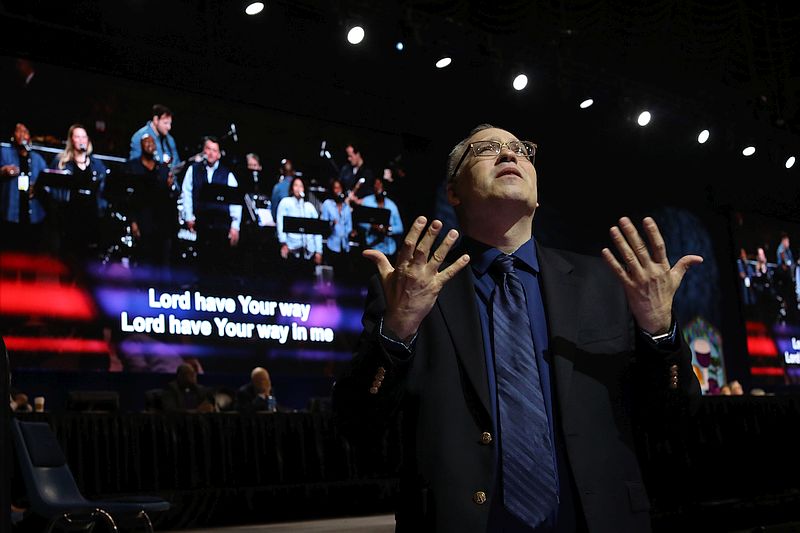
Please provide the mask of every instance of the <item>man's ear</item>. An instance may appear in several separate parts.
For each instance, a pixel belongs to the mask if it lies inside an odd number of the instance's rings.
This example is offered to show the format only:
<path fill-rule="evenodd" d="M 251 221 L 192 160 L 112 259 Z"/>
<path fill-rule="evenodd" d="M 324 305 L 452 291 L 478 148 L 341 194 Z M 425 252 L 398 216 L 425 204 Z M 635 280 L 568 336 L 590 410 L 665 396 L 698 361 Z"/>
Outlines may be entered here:
<path fill-rule="evenodd" d="M 460 204 L 461 202 L 454 188 L 454 184 L 451 182 L 446 185 L 447 198 L 450 205 L 454 207 Z"/>

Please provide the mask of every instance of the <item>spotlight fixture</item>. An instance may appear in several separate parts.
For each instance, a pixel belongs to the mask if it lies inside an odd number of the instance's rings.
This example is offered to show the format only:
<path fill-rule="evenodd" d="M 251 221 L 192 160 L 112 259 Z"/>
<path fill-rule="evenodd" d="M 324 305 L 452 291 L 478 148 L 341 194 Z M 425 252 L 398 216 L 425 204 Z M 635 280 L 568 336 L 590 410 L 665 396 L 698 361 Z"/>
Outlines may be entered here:
<path fill-rule="evenodd" d="M 710 134 L 709 130 L 707 129 L 703 129 L 699 134 L 697 138 L 697 142 L 700 144 L 703 144 L 708 141 Z"/>
<path fill-rule="evenodd" d="M 746 147 L 742 150 L 742 154 L 747 157 L 751 156 L 755 153 L 756 149 L 754 146 L 751 145 Z"/>
<path fill-rule="evenodd" d="M 362 42 L 365 36 L 365 30 L 360 26 L 354 26 L 348 30 L 347 39 L 350 44 L 356 45 Z"/>
<path fill-rule="evenodd" d="M 786 160 L 785 164 L 785 168 L 788 169 L 792 168 L 794 165 L 796 160 L 795 156 L 791 156 Z"/>
<path fill-rule="evenodd" d="M 512 84 L 514 89 L 518 91 L 522 90 L 526 87 L 528 83 L 528 77 L 524 74 L 518 74 L 514 79 Z"/>
<path fill-rule="evenodd" d="M 643 127 L 647 125 L 648 125 L 651 120 L 652 116 L 650 112 L 648 111 L 644 111 L 639 114 L 637 121 L 638 125 Z"/>
<path fill-rule="evenodd" d="M 440 69 L 444 68 L 450 65 L 452 61 L 452 60 L 449 56 L 445 56 L 436 61 L 435 66 Z"/>
<path fill-rule="evenodd" d="M 262 12 L 265 6 L 264 2 L 252 2 L 247 5 L 245 9 L 245 13 L 250 16 L 256 15 Z"/>
<path fill-rule="evenodd" d="M 585 109 L 593 105 L 594 101 L 590 98 L 583 100 L 579 105 L 580 109 Z"/>
<path fill-rule="evenodd" d="M 404 49 L 404 44 L 402 41 L 398 41 L 395 45 L 395 49 L 398 51 L 403 51 Z"/>

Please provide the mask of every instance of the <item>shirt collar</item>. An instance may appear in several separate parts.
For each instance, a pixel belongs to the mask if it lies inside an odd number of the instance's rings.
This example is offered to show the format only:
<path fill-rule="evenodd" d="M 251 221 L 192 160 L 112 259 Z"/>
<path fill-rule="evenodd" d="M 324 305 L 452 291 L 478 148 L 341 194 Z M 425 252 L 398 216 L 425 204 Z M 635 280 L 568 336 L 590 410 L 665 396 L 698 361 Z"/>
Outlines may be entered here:
<path fill-rule="evenodd" d="M 218 160 L 212 165 L 208 165 L 206 162 L 206 168 L 211 170 L 215 170 L 218 168 L 220 161 Z"/>
<path fill-rule="evenodd" d="M 490 246 L 465 236 L 464 239 L 464 246 L 471 259 L 471 263 L 473 270 L 478 277 L 482 277 L 487 272 L 494 261 L 502 252 L 496 248 Z M 535 274 L 539 274 L 539 266 L 535 239 L 532 237 L 512 253 L 521 262 L 531 271 Z"/>

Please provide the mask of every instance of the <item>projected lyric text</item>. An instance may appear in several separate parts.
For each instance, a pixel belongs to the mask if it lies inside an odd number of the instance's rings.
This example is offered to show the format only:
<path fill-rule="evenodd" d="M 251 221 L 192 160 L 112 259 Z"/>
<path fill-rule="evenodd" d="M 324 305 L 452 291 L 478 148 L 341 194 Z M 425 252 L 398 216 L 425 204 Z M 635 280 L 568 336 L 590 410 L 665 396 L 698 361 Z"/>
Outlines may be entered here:
<path fill-rule="evenodd" d="M 327 327 L 316 327 L 308 323 L 312 310 L 312 303 L 256 299 L 250 295 L 237 294 L 235 298 L 204 294 L 199 291 L 186 291 L 179 293 L 158 292 L 154 287 L 147 290 L 147 307 L 152 310 L 164 310 L 153 314 L 131 314 L 127 311 L 120 311 L 120 327 L 123 332 L 202 337 L 214 337 L 236 339 L 251 339 L 285 344 L 289 341 L 329 343 L 334 342 L 334 330 Z M 194 316 L 183 316 L 189 313 Z"/>

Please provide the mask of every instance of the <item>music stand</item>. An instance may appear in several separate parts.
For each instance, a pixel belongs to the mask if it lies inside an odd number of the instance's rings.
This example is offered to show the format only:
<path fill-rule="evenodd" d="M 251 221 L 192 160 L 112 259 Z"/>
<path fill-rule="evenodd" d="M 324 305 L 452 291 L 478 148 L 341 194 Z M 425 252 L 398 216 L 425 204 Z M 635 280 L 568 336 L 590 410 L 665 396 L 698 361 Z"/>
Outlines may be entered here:
<path fill-rule="evenodd" d="M 352 218 L 353 224 L 362 223 L 366 223 L 372 225 L 378 225 L 389 226 L 391 212 L 389 209 L 359 205 L 354 205 L 352 208 Z"/>
<path fill-rule="evenodd" d="M 306 234 L 320 234 L 323 238 L 329 236 L 331 232 L 330 221 L 312 218 L 284 216 L 283 221 L 283 229 L 284 233 Z"/>
<path fill-rule="evenodd" d="M 36 187 L 47 187 L 65 189 L 92 194 L 96 194 L 99 183 L 95 176 L 90 177 L 81 175 L 74 175 L 68 171 L 53 169 L 43 169 L 38 176 L 36 183 Z"/>
<path fill-rule="evenodd" d="M 213 183 L 206 183 L 201 187 L 199 197 L 200 201 L 211 203 L 216 203 L 230 205 L 242 205 L 244 200 L 243 198 L 244 194 L 239 188 Z"/>
<path fill-rule="evenodd" d="M 129 201 L 139 187 L 143 187 L 152 186 L 153 184 L 147 182 L 147 176 L 115 172 L 107 177 L 103 195 L 111 204 L 123 204 Z"/>

